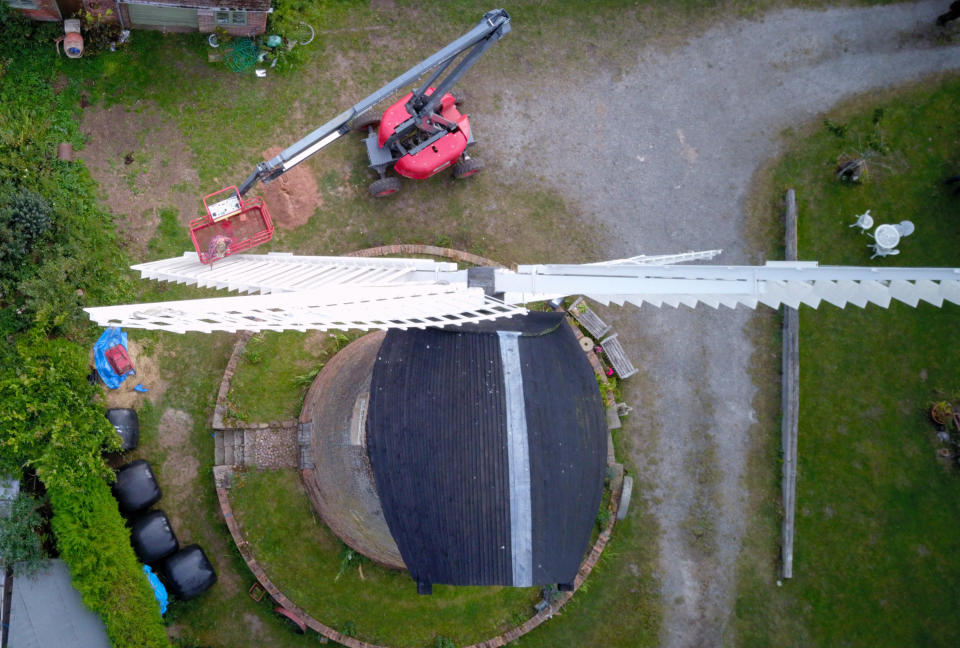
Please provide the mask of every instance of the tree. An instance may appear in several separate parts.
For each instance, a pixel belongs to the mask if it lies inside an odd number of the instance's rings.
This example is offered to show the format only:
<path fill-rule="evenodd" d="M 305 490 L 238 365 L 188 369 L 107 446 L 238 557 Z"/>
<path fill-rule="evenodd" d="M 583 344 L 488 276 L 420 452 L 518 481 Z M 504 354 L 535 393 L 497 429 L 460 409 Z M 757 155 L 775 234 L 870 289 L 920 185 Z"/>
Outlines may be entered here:
<path fill-rule="evenodd" d="M 25 492 L 20 492 L 11 505 L 9 515 L 0 519 L 0 560 L 6 566 L 13 566 L 17 575 L 33 575 L 43 568 L 46 555 L 42 545 L 47 539 L 42 530 L 44 523 L 40 510 L 45 502 Z"/>
<path fill-rule="evenodd" d="M 19 265 L 30 252 L 38 241 L 50 230 L 53 220 L 53 207 L 44 197 L 28 189 L 22 189 L 10 197 L 6 204 L 0 211 L 0 261 L 4 266 Z"/>

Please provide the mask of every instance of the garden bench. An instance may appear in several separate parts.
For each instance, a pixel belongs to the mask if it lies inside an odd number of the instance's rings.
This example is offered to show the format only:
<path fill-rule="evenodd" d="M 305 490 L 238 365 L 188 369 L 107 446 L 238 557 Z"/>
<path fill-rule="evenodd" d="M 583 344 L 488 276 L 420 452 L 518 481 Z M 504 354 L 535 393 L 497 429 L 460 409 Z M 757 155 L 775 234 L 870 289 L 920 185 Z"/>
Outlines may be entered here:
<path fill-rule="evenodd" d="M 591 309 L 586 304 L 582 297 L 578 297 L 567 311 L 595 338 L 598 338 L 611 330 L 611 326 L 607 324 Z"/>
<path fill-rule="evenodd" d="M 627 356 L 625 351 L 617 338 L 618 334 L 615 333 L 601 341 L 601 346 L 613 369 L 621 379 L 625 379 L 634 374 L 638 371 Z"/>

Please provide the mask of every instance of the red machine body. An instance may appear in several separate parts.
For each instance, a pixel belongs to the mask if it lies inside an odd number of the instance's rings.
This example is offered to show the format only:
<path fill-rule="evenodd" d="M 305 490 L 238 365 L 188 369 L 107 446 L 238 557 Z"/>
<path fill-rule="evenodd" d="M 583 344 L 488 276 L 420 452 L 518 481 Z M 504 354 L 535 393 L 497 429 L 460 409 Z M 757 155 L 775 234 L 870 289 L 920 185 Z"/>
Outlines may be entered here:
<path fill-rule="evenodd" d="M 455 163 L 465 151 L 470 137 L 470 128 L 468 116 L 460 114 L 455 104 L 456 98 L 450 93 L 446 93 L 441 100 L 440 116 L 457 124 L 458 130 L 443 137 L 430 146 L 414 154 L 405 155 L 396 161 L 393 168 L 399 175 L 413 179 L 426 179 Z M 378 133 L 378 144 L 382 148 L 395 131 L 398 126 L 411 118 L 406 106 L 413 95 L 412 91 L 389 107 L 382 116 Z M 426 94 L 431 95 L 435 89 L 429 88 Z"/>

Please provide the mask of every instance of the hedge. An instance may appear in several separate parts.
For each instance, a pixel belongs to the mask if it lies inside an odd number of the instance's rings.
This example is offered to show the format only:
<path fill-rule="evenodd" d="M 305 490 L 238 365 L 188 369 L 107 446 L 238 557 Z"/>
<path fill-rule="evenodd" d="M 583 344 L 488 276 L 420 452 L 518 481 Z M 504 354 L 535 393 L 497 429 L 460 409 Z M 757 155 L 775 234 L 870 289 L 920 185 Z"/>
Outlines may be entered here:
<path fill-rule="evenodd" d="M 106 481 L 113 475 L 102 459 L 103 448 L 117 448 L 120 441 L 105 417 L 103 408 L 93 403 L 94 389 L 85 379 L 87 355 L 84 345 L 62 339 L 47 339 L 39 329 L 32 329 L 3 353 L 0 380 L 0 427 L 5 433 L 0 446 L 0 471 L 15 471 L 31 465 L 46 486 L 54 514 L 51 524 L 60 554 L 70 569 L 73 584 L 80 592 L 86 605 L 102 617 L 112 644 L 118 647 L 161 647 L 169 646 L 156 600 L 130 544 L 129 533 Z"/>
<path fill-rule="evenodd" d="M 18 474 L 29 466 L 44 483 L 53 511 L 51 525 L 60 553 L 85 604 L 101 616 L 112 644 L 119 648 L 169 646 L 158 605 L 131 546 L 128 532 L 107 484 L 113 475 L 102 458 L 103 449 L 119 447 L 119 439 L 105 418 L 103 406 L 95 403 L 96 389 L 86 381 L 89 348 L 99 332 L 80 310 L 88 303 L 107 303 L 126 297 L 128 280 L 112 217 L 96 202 L 97 187 L 82 164 L 56 160 L 57 143 L 65 141 L 82 147 L 76 111 L 82 86 L 71 80 L 58 94 L 51 86 L 52 79 L 69 71 L 50 45 L 58 27 L 22 20 L 0 1 L 0 131 L 0 354 L 0 472 Z M 10 238 L 29 234 L 29 242 Z"/>

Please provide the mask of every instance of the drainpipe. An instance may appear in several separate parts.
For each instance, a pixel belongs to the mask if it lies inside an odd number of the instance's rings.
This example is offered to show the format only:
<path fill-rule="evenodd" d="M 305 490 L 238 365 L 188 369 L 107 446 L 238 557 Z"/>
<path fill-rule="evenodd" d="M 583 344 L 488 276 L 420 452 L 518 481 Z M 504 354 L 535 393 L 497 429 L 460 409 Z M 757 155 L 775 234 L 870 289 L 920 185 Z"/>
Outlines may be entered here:
<path fill-rule="evenodd" d="M 114 5 L 117 16 L 120 24 L 122 30 L 128 29 L 124 23 L 123 15 L 120 9 L 120 4 L 119 0 L 114 0 Z"/>

